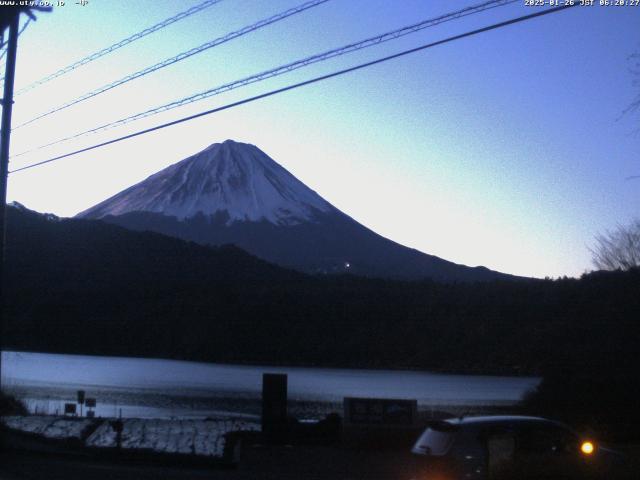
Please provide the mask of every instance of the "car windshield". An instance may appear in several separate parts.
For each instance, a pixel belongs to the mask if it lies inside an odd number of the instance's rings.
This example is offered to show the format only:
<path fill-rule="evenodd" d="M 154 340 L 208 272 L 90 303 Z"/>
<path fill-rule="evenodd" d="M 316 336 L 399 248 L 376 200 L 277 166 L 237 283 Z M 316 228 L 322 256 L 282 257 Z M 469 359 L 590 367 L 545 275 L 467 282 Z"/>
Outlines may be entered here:
<path fill-rule="evenodd" d="M 431 425 L 419 438 L 413 449 L 414 453 L 429 454 L 427 455 L 441 456 L 448 453 L 454 441 L 458 430 L 450 426 Z"/>

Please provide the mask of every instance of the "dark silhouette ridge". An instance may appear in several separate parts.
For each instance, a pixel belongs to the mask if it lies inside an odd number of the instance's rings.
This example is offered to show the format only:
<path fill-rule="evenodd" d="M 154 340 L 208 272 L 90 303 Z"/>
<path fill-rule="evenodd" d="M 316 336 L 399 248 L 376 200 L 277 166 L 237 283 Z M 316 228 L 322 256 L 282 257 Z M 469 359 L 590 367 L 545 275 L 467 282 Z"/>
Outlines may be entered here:
<path fill-rule="evenodd" d="M 387 368 L 407 368 L 486 373 L 540 373 L 547 367 L 586 369 L 602 363 L 628 371 L 637 367 L 636 343 L 640 333 L 640 271 L 592 273 L 580 279 L 509 281 L 446 284 L 429 281 L 409 282 L 345 276 L 310 276 L 271 265 L 233 247 L 206 247 L 154 233 L 135 232 L 99 221 L 60 219 L 10 207 L 8 228 L 6 322 L 7 348 L 38 351 L 159 357 L 221 362 Z"/>

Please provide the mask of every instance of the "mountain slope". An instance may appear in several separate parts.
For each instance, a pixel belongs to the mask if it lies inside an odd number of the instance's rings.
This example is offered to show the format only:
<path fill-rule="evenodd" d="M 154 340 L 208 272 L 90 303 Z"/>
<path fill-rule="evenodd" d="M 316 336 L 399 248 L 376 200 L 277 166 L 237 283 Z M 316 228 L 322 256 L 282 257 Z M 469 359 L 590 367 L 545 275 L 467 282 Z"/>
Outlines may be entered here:
<path fill-rule="evenodd" d="M 332 273 L 347 272 L 367 276 L 412 279 L 429 278 L 441 281 L 486 281 L 510 276 L 479 267 L 473 268 L 457 264 L 400 245 L 373 232 L 337 209 L 301 182 L 255 146 L 227 140 L 213 145 L 199 153 L 167 168 L 89 209 L 78 214 L 79 218 L 100 219 L 136 230 L 150 230 L 203 244 L 218 245 L 231 243 L 261 258 L 279 265 L 311 273 Z"/>

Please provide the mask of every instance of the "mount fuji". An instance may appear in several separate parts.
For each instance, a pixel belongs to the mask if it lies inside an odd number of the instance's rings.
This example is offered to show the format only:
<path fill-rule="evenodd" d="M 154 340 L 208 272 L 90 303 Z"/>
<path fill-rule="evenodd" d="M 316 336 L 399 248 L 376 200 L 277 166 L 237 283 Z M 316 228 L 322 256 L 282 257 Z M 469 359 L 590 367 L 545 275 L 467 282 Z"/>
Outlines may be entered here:
<path fill-rule="evenodd" d="M 149 230 L 207 245 L 233 244 L 267 261 L 308 273 L 349 273 L 375 277 L 409 279 L 429 278 L 438 281 L 485 281 L 513 277 L 481 267 L 466 267 L 398 244 L 371 231 L 330 204 L 254 145 L 228 140 L 222 143 L 216 143 L 196 154 L 170 166 L 108 199 L 78 214 L 79 218 L 98 219 L 134 230 Z"/>

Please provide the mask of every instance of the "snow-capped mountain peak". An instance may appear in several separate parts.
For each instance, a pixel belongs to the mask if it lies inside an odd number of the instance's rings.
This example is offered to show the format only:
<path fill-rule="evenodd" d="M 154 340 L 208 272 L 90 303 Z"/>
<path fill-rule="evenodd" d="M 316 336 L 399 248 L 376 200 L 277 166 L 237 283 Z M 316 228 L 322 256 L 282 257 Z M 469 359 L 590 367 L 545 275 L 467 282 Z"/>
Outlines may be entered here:
<path fill-rule="evenodd" d="M 281 266 L 311 273 L 338 273 L 411 279 L 429 278 L 447 281 L 477 281 L 504 278 L 503 274 L 482 267 L 472 268 L 450 262 L 400 245 L 373 232 L 327 202 L 255 146 L 228 140 L 214 145 L 157 173 L 78 215 L 90 219 L 100 219 L 138 231 L 153 231 L 206 245 L 233 244 L 260 258 Z"/>
<path fill-rule="evenodd" d="M 312 220 L 317 212 L 325 213 L 334 210 L 332 206 L 259 149 L 253 145 L 227 140 L 222 143 L 216 143 L 188 158 L 172 165 L 78 215 L 82 217 L 101 218 L 108 215 L 116 216 L 132 212 L 152 212 L 175 217 L 181 220 L 200 214 L 213 215 L 220 213 L 228 215 L 228 223 L 239 221 L 267 221 L 276 225 L 291 225 Z"/>

